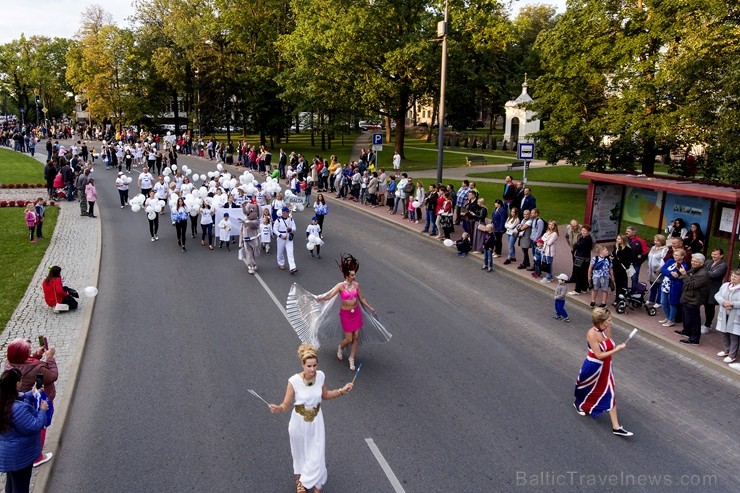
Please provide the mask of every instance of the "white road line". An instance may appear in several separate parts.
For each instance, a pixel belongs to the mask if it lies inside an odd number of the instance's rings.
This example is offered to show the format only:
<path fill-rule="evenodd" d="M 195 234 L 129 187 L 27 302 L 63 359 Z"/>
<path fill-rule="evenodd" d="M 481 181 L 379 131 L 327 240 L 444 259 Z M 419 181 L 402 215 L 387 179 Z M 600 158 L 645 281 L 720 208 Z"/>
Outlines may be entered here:
<path fill-rule="evenodd" d="M 285 308 L 281 302 L 279 301 L 271 290 L 266 284 L 258 273 L 255 273 L 254 276 L 259 282 L 262 286 L 286 319 L 288 321 L 288 316 Z"/>
<path fill-rule="evenodd" d="M 393 488 L 396 493 L 405 493 L 404 489 L 380 451 L 371 438 L 366 438 L 365 440 L 368 446 L 386 475 Z"/>

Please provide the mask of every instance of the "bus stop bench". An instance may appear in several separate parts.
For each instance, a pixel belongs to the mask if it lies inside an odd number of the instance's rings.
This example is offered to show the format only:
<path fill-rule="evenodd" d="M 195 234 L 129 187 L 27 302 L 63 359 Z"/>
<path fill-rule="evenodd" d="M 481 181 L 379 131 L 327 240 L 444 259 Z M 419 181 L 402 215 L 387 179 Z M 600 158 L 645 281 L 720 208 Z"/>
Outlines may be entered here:
<path fill-rule="evenodd" d="M 506 171 L 510 171 L 516 168 L 523 168 L 525 163 L 524 161 L 512 161 L 508 166 Z"/>
<path fill-rule="evenodd" d="M 467 166 L 471 166 L 475 163 L 487 164 L 486 163 L 486 161 L 485 156 L 476 155 L 478 156 L 466 156 L 466 160 Z"/>

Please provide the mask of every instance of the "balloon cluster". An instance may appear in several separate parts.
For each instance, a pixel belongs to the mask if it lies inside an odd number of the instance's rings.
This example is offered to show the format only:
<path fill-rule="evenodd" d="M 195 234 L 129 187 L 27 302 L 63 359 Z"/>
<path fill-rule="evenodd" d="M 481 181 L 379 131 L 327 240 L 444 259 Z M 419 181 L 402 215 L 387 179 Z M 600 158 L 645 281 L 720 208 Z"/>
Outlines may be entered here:
<path fill-rule="evenodd" d="M 306 245 L 307 250 L 312 250 L 316 246 L 320 246 L 324 244 L 324 242 L 319 236 L 312 234 L 311 233 L 308 237 L 308 242 Z"/>

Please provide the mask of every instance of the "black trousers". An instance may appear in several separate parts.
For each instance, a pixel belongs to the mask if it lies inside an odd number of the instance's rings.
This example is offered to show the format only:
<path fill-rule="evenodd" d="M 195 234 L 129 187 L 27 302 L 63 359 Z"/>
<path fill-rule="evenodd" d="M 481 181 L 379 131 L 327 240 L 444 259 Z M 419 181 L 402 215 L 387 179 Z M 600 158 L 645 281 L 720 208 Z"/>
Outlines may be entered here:
<path fill-rule="evenodd" d="M 24 468 L 16 471 L 6 472 L 6 480 L 5 493 L 28 493 L 30 488 L 30 484 L 33 466 L 33 462 Z"/>
<path fill-rule="evenodd" d="M 700 305 L 692 305 L 683 303 L 683 333 L 692 341 L 699 342 L 701 335 L 701 328 Z"/>
<path fill-rule="evenodd" d="M 150 234 L 153 239 L 157 234 L 158 232 L 159 220 L 159 216 L 158 213 L 152 221 L 148 219 L 149 225 Z"/>
<path fill-rule="evenodd" d="M 183 221 L 179 221 L 175 223 L 176 233 L 177 233 L 178 245 L 185 246 L 187 229 L 187 220 Z"/>

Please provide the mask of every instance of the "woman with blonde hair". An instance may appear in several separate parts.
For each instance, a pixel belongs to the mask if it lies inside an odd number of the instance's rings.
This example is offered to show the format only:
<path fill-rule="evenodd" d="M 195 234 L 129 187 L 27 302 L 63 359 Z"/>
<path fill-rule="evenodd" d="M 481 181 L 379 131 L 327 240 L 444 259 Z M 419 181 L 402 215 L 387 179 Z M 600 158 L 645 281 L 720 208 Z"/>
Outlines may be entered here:
<path fill-rule="evenodd" d="M 589 414 L 595 419 L 603 413 L 608 412 L 610 417 L 613 434 L 622 437 L 630 437 L 634 434 L 624 429 L 619 422 L 615 397 L 615 388 L 612 367 L 612 356 L 626 348 L 626 343 L 616 345 L 612 338 L 612 317 L 610 311 L 605 308 L 595 308 L 592 312 L 592 319 L 593 327 L 588 330 L 587 334 L 588 352 L 579 374 L 574 391 L 575 399 L 573 404 L 578 414 L 582 416 Z"/>
<path fill-rule="evenodd" d="M 280 405 L 268 404 L 272 413 L 283 413 L 292 408 L 289 430 L 290 442 L 297 492 L 306 493 L 309 488 L 318 493 L 328 478 L 325 455 L 325 429 L 321 405 L 322 401 L 337 398 L 352 390 L 354 384 L 348 383 L 336 390 L 327 390 L 325 383 L 325 374 L 318 369 L 318 360 L 316 347 L 304 342 L 298 349 L 298 354 L 303 370 L 289 378 L 284 398 Z"/>

